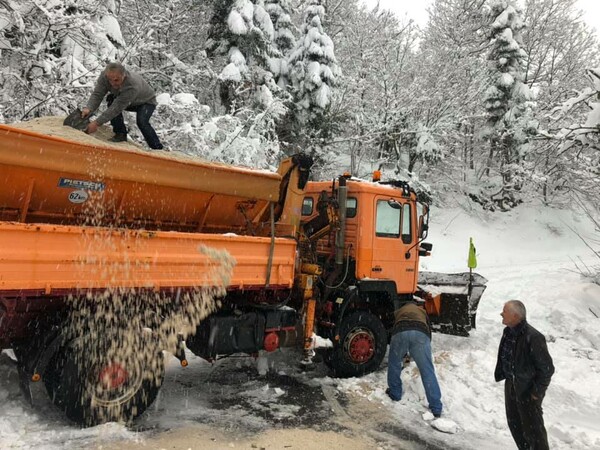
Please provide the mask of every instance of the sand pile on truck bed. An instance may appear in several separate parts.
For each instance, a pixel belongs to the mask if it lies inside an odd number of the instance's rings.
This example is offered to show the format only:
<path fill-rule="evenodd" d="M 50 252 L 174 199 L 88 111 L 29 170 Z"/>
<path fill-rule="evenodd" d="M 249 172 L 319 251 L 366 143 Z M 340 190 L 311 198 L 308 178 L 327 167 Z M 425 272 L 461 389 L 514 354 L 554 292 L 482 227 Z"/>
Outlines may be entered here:
<path fill-rule="evenodd" d="M 142 146 L 130 141 L 117 143 L 108 141 L 114 134 L 110 126 L 106 125 L 101 126 L 96 133 L 89 135 L 82 131 L 63 125 L 66 116 L 48 116 L 34 119 L 27 121 L 10 124 L 13 127 L 29 130 L 38 133 L 61 138 L 90 145 L 100 145 L 123 149 L 139 151 L 144 149 Z"/>

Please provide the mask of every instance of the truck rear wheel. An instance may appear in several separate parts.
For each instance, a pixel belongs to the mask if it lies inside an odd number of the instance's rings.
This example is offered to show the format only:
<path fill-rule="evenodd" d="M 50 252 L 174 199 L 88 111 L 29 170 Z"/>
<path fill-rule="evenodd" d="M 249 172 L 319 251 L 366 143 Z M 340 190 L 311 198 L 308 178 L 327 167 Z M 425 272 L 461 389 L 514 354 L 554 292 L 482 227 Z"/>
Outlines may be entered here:
<path fill-rule="evenodd" d="M 388 341 L 387 332 L 380 319 L 368 311 L 356 311 L 344 318 L 341 323 L 338 342 L 334 343 L 334 347 L 329 356 L 327 363 L 336 377 L 352 377 L 365 375 L 378 369 L 385 355 Z"/>
<path fill-rule="evenodd" d="M 64 348 L 52 358 L 44 376 L 47 391 L 54 404 L 65 413 L 68 418 L 83 426 L 92 426 L 110 421 L 129 422 L 143 413 L 148 406 L 155 400 L 164 376 L 164 363 L 162 353 L 156 352 L 153 362 L 144 357 L 134 358 L 126 358 L 122 360 L 100 358 L 96 361 L 86 361 L 86 355 L 81 355 L 82 361 L 78 361 L 77 354 L 72 348 Z"/>

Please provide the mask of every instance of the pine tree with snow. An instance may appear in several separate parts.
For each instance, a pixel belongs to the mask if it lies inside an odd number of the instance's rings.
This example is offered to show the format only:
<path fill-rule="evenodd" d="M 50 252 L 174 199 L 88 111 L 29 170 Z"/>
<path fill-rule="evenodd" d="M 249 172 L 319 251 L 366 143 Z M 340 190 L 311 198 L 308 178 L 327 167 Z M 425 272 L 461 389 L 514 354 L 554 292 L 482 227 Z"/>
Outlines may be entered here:
<path fill-rule="evenodd" d="M 291 0 L 265 0 L 265 9 L 268 13 L 274 26 L 274 44 L 279 53 L 279 55 L 270 59 L 270 67 L 278 86 L 283 90 L 287 90 L 288 86 L 288 77 L 289 73 L 288 64 L 288 57 L 296 44 L 295 29 L 291 17 Z"/>
<path fill-rule="evenodd" d="M 488 5 L 488 15 L 490 19 L 490 41 L 491 49 L 488 56 L 490 63 L 490 84 L 485 95 L 485 106 L 487 113 L 486 136 L 489 140 L 490 146 L 487 171 L 491 169 L 495 160 L 499 158 L 501 179 L 495 193 L 490 198 L 504 210 L 512 208 L 521 201 L 517 196 L 523 185 L 524 164 L 529 138 L 534 133 L 536 124 L 531 117 L 531 95 L 529 89 L 523 82 L 523 63 L 526 55 L 522 48 L 521 32 L 524 26 L 521 11 L 514 0 L 489 0 Z"/>
<path fill-rule="evenodd" d="M 322 0 L 310 0 L 304 13 L 304 20 L 301 29 L 301 35 L 289 59 L 290 73 L 297 112 L 296 118 L 302 126 L 307 124 L 318 131 L 322 126 L 326 112 L 331 103 L 332 90 L 341 72 L 336 61 L 333 42 L 324 30 L 322 25 L 325 17 L 325 10 Z"/>
<path fill-rule="evenodd" d="M 221 83 L 221 101 L 227 112 L 239 112 L 245 108 L 266 109 L 270 107 L 280 90 L 275 84 L 269 61 L 280 56 L 280 53 L 274 45 L 274 29 L 269 14 L 266 10 L 264 0 L 229 0 L 222 2 L 216 2 L 207 44 L 207 54 L 212 58 L 223 55 L 226 59 L 225 66 L 218 76 Z"/>

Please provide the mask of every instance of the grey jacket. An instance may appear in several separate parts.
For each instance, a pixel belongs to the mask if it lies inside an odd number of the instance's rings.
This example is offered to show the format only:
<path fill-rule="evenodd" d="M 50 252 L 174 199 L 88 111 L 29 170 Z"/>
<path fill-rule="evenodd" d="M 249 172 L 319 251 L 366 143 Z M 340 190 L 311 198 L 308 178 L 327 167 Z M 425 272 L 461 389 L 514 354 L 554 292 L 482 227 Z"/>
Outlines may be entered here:
<path fill-rule="evenodd" d="M 111 93 L 116 97 L 110 107 L 95 119 L 98 124 L 101 125 L 111 120 L 127 108 L 131 106 L 138 106 L 144 104 L 157 104 L 156 99 L 156 93 L 144 79 L 139 74 L 129 71 L 125 71 L 125 78 L 120 89 L 112 89 L 104 70 L 97 81 L 93 92 L 88 101 L 87 106 L 92 112 L 96 111 L 107 93 Z"/>

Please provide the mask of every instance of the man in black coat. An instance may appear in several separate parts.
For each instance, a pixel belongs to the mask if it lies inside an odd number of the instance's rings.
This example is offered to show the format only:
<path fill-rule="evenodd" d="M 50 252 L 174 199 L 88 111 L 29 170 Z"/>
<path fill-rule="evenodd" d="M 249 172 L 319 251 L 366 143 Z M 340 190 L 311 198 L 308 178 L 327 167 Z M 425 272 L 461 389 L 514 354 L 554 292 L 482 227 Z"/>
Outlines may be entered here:
<path fill-rule="evenodd" d="M 505 405 L 508 424 L 514 440 L 520 450 L 547 450 L 549 445 L 543 419 L 542 402 L 554 371 L 553 361 L 548 351 L 544 335 L 527 323 L 526 318 L 526 308 L 520 300 L 511 300 L 505 303 L 501 316 L 503 317 L 502 323 L 506 326 L 500 343 L 495 374 L 496 381 L 505 380 Z"/>

